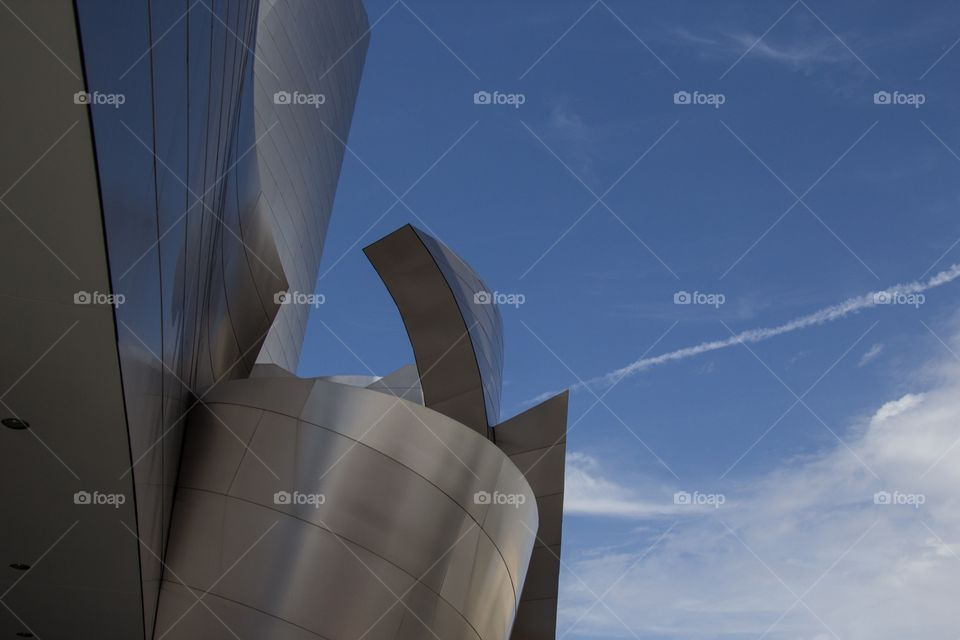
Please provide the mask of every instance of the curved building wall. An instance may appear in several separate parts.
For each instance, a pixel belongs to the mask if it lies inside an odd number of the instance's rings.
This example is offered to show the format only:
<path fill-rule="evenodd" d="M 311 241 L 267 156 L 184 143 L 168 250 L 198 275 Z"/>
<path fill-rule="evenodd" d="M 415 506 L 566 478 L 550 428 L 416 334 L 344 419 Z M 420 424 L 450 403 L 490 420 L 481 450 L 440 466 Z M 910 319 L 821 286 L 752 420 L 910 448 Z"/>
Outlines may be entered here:
<path fill-rule="evenodd" d="M 468 427 L 427 408 L 376 391 L 334 383 L 285 377 L 238 380 L 219 386 L 208 400 L 211 411 L 192 414 L 186 442 L 157 629 L 169 639 L 228 638 L 237 619 L 256 637 L 286 638 L 456 639 L 503 640 L 510 634 L 538 526 L 536 498 L 522 473 L 497 446 Z M 196 606 L 190 591 L 210 591 L 206 607 Z M 514 498 L 507 504 L 477 498 L 478 492 Z"/>
<path fill-rule="evenodd" d="M 367 17 L 360 0 L 338 0 L 334 2 L 311 0 L 260 0 L 254 75 L 257 147 L 263 203 L 270 220 L 291 292 L 314 293 L 323 249 L 369 39 Z M 257 361 L 276 364 L 290 371 L 296 371 L 311 305 L 291 304 L 282 306 Z"/>
<path fill-rule="evenodd" d="M 17 526 L 0 527 L 0 549 L 32 568 L 1 580 L 0 627 L 39 637 L 155 638 L 332 638 L 425 638 L 496 640 L 547 637 L 554 613 L 559 549 L 565 398 L 504 423 L 496 444 L 484 437 L 498 420 L 502 328 L 495 306 L 470 306 L 485 285 L 453 252 L 409 226 L 370 252 L 404 316 L 421 370 L 404 369 L 365 388 L 292 377 L 309 307 L 279 305 L 277 291 L 312 292 L 366 44 L 366 18 L 358 2 L 135 0 L 11 0 L 14 10 L 0 13 L 0 43 L 9 58 L 24 61 L 2 71 L 9 93 L 35 97 L 0 104 L 9 121 L 0 170 L 12 186 L 5 202 L 15 217 L 0 217 L 0 255 L 12 275 L 0 290 L 8 299 L 0 318 L 12 347 L 0 370 L 9 388 L 2 409 L 30 426 L 1 430 L 4 483 L 0 515 Z M 272 102 L 276 91 L 324 94 L 321 107 Z M 123 296 L 119 306 L 76 302 L 80 290 Z M 87 491 L 124 498 L 115 508 L 76 501 Z M 324 495 L 323 503 L 277 502 L 278 492 Z M 120 104 L 69 100 L 82 92 L 124 98 Z M 63 55 L 53 61 L 24 23 Z M 506 504 L 477 500 L 478 492 L 514 498 Z M 390 261 L 414 250 L 414 270 Z M 398 398 L 422 396 L 427 408 Z"/>
<path fill-rule="evenodd" d="M 462 259 L 436 239 L 408 224 L 364 248 L 364 252 L 389 291 L 401 315 L 413 348 L 425 403 L 428 407 L 454 418 L 483 434 L 491 435 L 490 430 L 498 421 L 502 378 L 502 325 L 499 312 L 482 280 Z"/>
<path fill-rule="evenodd" d="M 257 0 L 206 3 L 84 0 L 76 2 L 87 94 L 124 97 L 119 105 L 89 101 L 112 293 L 124 297 L 115 312 L 136 507 L 145 632 L 152 633 L 186 410 L 217 380 L 247 374 L 276 311 L 271 292 L 286 284 L 268 223 L 258 202 L 259 186 L 253 143 L 252 54 L 256 24 Z"/>
<path fill-rule="evenodd" d="M 267 359 L 290 369 L 295 368 L 309 306 L 281 306 L 275 294 L 288 289 L 312 293 L 342 157 L 342 147 L 319 120 L 346 139 L 366 46 L 364 39 L 322 81 L 315 78 L 366 30 L 366 18 L 359 2 L 225 0 L 152 2 L 145 0 L 76 0 L 76 14 L 87 94 L 123 97 L 119 105 L 91 100 L 89 109 L 112 293 L 124 297 L 114 313 L 126 420 L 133 479 L 145 634 L 152 635 L 186 413 L 219 381 L 249 375 L 270 330 L 274 346 Z M 273 104 L 274 78 L 301 92 L 323 92 L 331 97 L 322 112 L 308 106 Z"/>
<path fill-rule="evenodd" d="M 503 326 L 499 309 L 493 298 L 493 293 L 473 269 L 458 255 L 437 239 L 416 228 L 418 235 L 444 275 L 467 326 L 481 379 L 488 425 L 493 426 L 499 422 L 503 371 Z"/>

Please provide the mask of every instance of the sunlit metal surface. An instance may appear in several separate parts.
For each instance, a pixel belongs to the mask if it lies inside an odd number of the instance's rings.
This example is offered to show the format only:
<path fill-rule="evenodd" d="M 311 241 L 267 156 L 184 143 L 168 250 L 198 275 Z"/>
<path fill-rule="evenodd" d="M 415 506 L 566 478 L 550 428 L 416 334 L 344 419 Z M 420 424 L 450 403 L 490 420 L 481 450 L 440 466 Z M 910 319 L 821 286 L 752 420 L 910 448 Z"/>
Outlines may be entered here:
<path fill-rule="evenodd" d="M 29 421 L 29 429 L 0 429 L 2 487 L 0 547 L 14 566 L 1 575 L 0 633 L 33 633 L 36 637 L 169 638 L 271 638 L 343 638 L 540 639 L 554 627 L 564 441 L 567 398 L 553 399 L 499 425 L 503 351 L 501 319 L 481 279 L 451 249 L 408 225 L 366 250 L 396 300 L 418 362 L 388 375 L 302 380 L 294 375 L 309 305 L 281 304 L 280 291 L 312 292 L 367 44 L 367 19 L 359 1 L 265 0 L 199 3 L 10 0 L 12 11 L 0 11 L 0 52 L 23 63 L 0 70 L 9 99 L 0 102 L 0 116 L 21 126 L 5 129 L 0 170 L 11 215 L 0 215 L 0 267 L 15 277 L 2 279 L 0 325 L 12 346 L 0 361 L 3 417 Z M 275 100 L 284 92 L 326 96 L 320 107 Z M 76 302 L 81 291 L 123 297 L 118 305 Z M 121 106 L 70 99 L 83 92 L 124 97 Z M 113 496 L 119 504 L 92 506 L 82 494 Z M 36 44 L 35 36 L 56 44 L 57 57 Z M 296 495 L 324 497 L 300 503 Z"/>
<path fill-rule="evenodd" d="M 18 124 L 4 129 L 4 188 L 17 183 L 17 190 L 4 196 L 16 214 L 0 216 L 5 272 L 30 275 L 18 283 L 6 278 L 1 293 L 20 303 L 3 305 L 2 322 L 19 355 L 4 357 L 0 376 L 10 386 L 42 355 L 45 365 L 5 398 L 14 413 L 27 415 L 35 430 L 1 447 L 18 484 L 34 488 L 3 497 L 3 522 L 23 522 L 23 527 L 4 527 L 3 550 L 33 559 L 69 530 L 45 561 L 25 574 L 7 600 L 16 613 L 0 608 L 0 631 L 35 631 L 36 637 L 152 637 L 186 411 L 216 382 L 249 375 L 279 307 L 275 294 L 289 288 L 285 270 L 290 248 L 278 244 L 274 226 L 278 188 L 300 199 L 303 215 L 317 215 L 317 226 L 310 226 L 311 256 L 296 277 L 316 268 L 343 151 L 335 137 L 346 138 L 367 42 L 361 42 L 326 86 L 337 99 L 325 119 L 332 133 L 319 131 L 319 121 L 299 135 L 267 140 L 258 122 L 256 49 L 281 57 L 307 77 L 300 63 L 319 68 L 340 56 L 368 26 L 359 0 L 338 3 L 229 1 L 191 3 L 138 0 L 11 0 L 0 13 L 0 39 L 7 64 L 2 73 L 5 91 L 32 98 L 3 101 L 5 121 Z M 256 28 L 265 21 L 275 25 L 322 25 L 327 38 L 280 41 L 267 28 L 262 42 Z M 107 513 L 72 503 L 75 491 L 123 494 L 125 503 Z M 78 292 L 122 296 L 123 304 L 74 304 Z M 311 187 L 307 196 L 290 188 L 291 161 L 305 163 L 297 180 Z M 48 615 L 53 601 L 61 615 Z"/>
<path fill-rule="evenodd" d="M 258 4 L 255 0 L 207 6 L 195 4 L 184 18 L 184 7 L 171 3 L 78 1 L 76 5 L 88 93 L 125 96 L 122 107 L 94 104 L 91 113 L 112 291 L 125 297 L 116 309 L 117 333 L 135 488 L 146 630 L 152 629 L 177 470 L 184 415 L 192 403 L 191 393 L 201 396 L 216 380 L 248 375 L 278 307 L 273 295 L 287 286 L 268 220 L 261 206 L 253 113 L 253 52 Z"/>
<path fill-rule="evenodd" d="M 254 96 L 257 151 L 263 205 L 268 215 L 291 292 L 314 293 L 324 244 L 369 41 L 367 17 L 360 0 L 261 0 L 257 27 L 256 54 L 254 61 Z M 271 362 L 295 372 L 311 305 L 286 304 L 279 311 L 258 358 L 258 362 Z"/>
<path fill-rule="evenodd" d="M 229 638 L 230 634 L 205 607 L 196 606 L 178 620 L 196 600 L 184 595 L 180 583 L 195 591 L 211 590 L 211 605 L 219 608 L 227 626 L 239 617 L 225 609 L 245 608 L 244 620 L 257 619 L 256 628 L 271 628 L 271 638 L 292 638 L 305 631 L 327 638 L 455 639 L 459 638 L 504 639 L 509 635 L 538 527 L 535 495 L 524 476 L 498 447 L 466 426 L 429 409 L 377 391 L 320 380 L 254 378 L 221 384 L 209 397 L 210 410 L 192 414 L 185 445 L 158 628 L 168 638 Z"/>

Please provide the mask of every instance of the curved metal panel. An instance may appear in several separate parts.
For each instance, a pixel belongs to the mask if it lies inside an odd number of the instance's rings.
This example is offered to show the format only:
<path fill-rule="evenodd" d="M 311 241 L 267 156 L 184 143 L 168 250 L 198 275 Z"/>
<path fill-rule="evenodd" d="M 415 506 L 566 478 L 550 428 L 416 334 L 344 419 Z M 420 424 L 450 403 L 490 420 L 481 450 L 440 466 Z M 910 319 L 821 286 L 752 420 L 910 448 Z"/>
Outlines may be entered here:
<path fill-rule="evenodd" d="M 423 393 L 418 372 L 415 365 L 410 364 L 403 367 L 369 384 L 366 388 L 375 390 L 392 395 L 423 405 Z"/>
<path fill-rule="evenodd" d="M 288 287 L 260 191 L 254 117 L 253 68 L 258 2 L 253 0 L 208 3 L 76 1 L 88 95 L 123 96 L 120 105 L 89 102 L 111 281 L 107 289 L 125 300 L 115 311 L 126 415 L 135 490 L 145 629 L 148 638 L 152 633 L 179 458 L 184 414 L 217 380 L 248 375 L 279 306 L 273 294 Z"/>
<path fill-rule="evenodd" d="M 489 293 L 481 280 L 459 257 L 434 239 L 408 224 L 365 248 L 364 252 L 380 276 L 397 306 L 413 347 L 426 406 L 451 417 L 484 434 L 498 420 L 502 372 L 502 325 L 496 306 L 483 295 Z"/>
<path fill-rule="evenodd" d="M 535 545 L 521 596 L 511 640 L 551 640 L 555 639 L 560 565 L 567 415 L 569 392 L 565 391 L 494 427 L 495 441 L 525 475 L 536 497 L 539 519 Z"/>
<path fill-rule="evenodd" d="M 490 426 L 499 422 L 503 365 L 503 335 L 502 318 L 492 292 L 471 267 L 457 254 L 437 239 L 414 227 L 418 235 L 444 275 L 460 311 L 465 318 L 480 373 L 488 422 Z"/>
<path fill-rule="evenodd" d="M 257 156 L 264 204 L 291 292 L 313 293 L 331 213 L 368 44 L 368 20 L 360 0 L 321 2 L 314 0 L 261 0 L 258 19 L 254 73 L 254 101 L 256 112 Z M 282 306 L 259 355 L 258 362 L 277 364 L 290 371 L 296 370 L 309 313 L 313 306 L 293 303 Z"/>
<path fill-rule="evenodd" d="M 538 525 L 535 495 L 522 474 L 495 445 L 462 424 L 432 410 L 377 391 L 325 381 L 290 378 L 255 378 L 220 384 L 209 397 L 211 411 L 190 416 L 157 632 L 172 638 L 190 638 L 195 629 L 209 624 L 209 612 L 192 610 L 184 619 L 196 622 L 175 622 L 189 601 L 174 596 L 178 582 L 203 591 L 265 617 L 326 638 L 382 637 L 504 640 L 510 633 Z M 236 566 L 222 575 L 235 559 Z"/>
<path fill-rule="evenodd" d="M 12 624 L 10 610 L 36 623 L 39 636 L 236 638 L 232 627 L 262 638 L 472 638 L 541 637 L 547 627 L 534 615 L 555 616 L 564 444 L 546 440 L 565 424 L 566 403 L 553 400 L 497 427 L 497 446 L 487 438 L 499 415 L 503 347 L 500 315 L 475 272 L 443 244 L 409 225 L 365 249 L 400 308 L 416 354 L 418 371 L 404 369 L 382 379 L 350 379 L 355 386 L 293 377 L 309 305 L 279 305 L 277 291 L 312 292 L 367 45 L 367 19 L 359 1 L 243 0 L 210 3 L 78 0 L 52 0 L 44 5 L 13 0 L 14 10 L 64 51 L 59 62 L 80 72 L 73 83 L 42 49 L 29 59 L 40 81 L 10 72 L 5 87 L 44 99 L 3 103 L 30 136 L 45 128 L 68 129 L 56 148 L 31 150 L 15 133 L 2 167 L 16 187 L 6 200 L 18 210 L 63 212 L 28 219 L 56 249 L 58 264 L 22 251 L 22 225 L 3 219 L 4 259 L 31 266 L 31 286 L 8 282 L 0 293 L 17 302 L 0 312 L 0 323 L 22 340 L 0 371 L 12 386 L 3 410 L 25 414 L 54 456 L 5 429 L 4 470 L 45 480 L 2 500 L 5 515 L 35 515 L 29 527 L 3 529 L 1 547 L 27 560 L 43 558 L 5 598 L 0 620 Z M 108 491 L 127 498 L 117 509 L 95 511 L 68 500 L 78 490 Z M 1 10 L 0 32 L 15 58 L 37 45 Z M 120 294 L 120 307 L 70 305 L 77 280 L 83 290 Z M 122 104 L 64 104 L 61 97 L 84 91 L 123 97 Z M 277 93 L 323 95 L 322 104 L 277 101 Z M 40 352 L 44 361 L 30 380 L 15 378 Z M 20 174 L 41 152 L 43 161 L 30 176 Z M 83 320 L 69 336 L 60 320 Z M 49 388 L 58 388 L 62 402 L 49 404 Z M 300 503 L 297 494 L 324 498 Z"/>

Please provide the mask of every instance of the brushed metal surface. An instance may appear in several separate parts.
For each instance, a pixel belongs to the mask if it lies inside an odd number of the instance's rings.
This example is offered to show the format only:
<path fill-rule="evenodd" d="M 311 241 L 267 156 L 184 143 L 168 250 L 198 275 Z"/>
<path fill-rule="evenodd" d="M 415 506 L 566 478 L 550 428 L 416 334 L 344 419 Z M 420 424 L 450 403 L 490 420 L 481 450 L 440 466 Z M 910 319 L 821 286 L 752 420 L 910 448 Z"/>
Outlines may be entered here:
<path fill-rule="evenodd" d="M 0 327 L 13 346 L 0 364 L 0 378 L 9 388 L 0 411 L 31 421 L 30 431 L 0 431 L 4 482 L 0 549 L 31 570 L 0 573 L 0 589 L 12 588 L 0 610 L 0 632 L 32 631 L 38 637 L 152 638 L 236 638 L 235 629 L 257 638 L 507 638 L 543 638 L 554 632 L 561 537 L 564 441 L 567 401 L 554 399 L 498 426 L 496 445 L 488 438 L 499 417 L 503 351 L 501 320 L 496 306 L 473 299 L 488 289 L 468 265 L 436 239 L 408 226 L 367 248 L 408 329 L 418 364 L 377 380 L 303 380 L 293 377 L 309 305 L 278 305 L 278 291 L 312 292 L 366 49 L 366 17 L 359 0 L 320 4 L 309 0 L 245 0 L 211 3 L 10 0 L 13 10 L 0 13 L 4 57 L 26 61 L 2 70 L 7 92 L 35 99 L 2 101 L 0 116 L 23 126 L 4 130 L 0 175 L 11 188 L 9 216 L 0 215 L 0 261 L 14 277 L 2 281 Z M 274 102 L 277 90 L 328 95 L 325 110 Z M 76 490 L 124 495 L 118 508 L 73 504 Z M 120 307 L 72 304 L 78 290 L 122 294 Z M 124 105 L 76 105 L 69 98 L 79 91 L 124 95 Z M 277 503 L 278 491 L 325 497 L 315 504 Z M 13 11 L 58 49 L 55 60 L 13 16 Z M 335 74 L 314 74 L 346 50 Z"/>
<path fill-rule="evenodd" d="M 331 214 L 369 40 L 367 15 L 360 0 L 321 2 L 314 0 L 261 0 L 257 21 L 256 56 L 254 63 L 254 101 L 256 116 L 257 157 L 263 201 L 291 292 L 314 293 L 324 243 Z M 284 304 L 279 311 L 256 361 L 275 363 L 290 371 L 296 370 L 308 316 L 313 307 L 306 304 Z M 324 96 L 322 104 L 278 104 L 274 97 L 279 92 Z"/>
<path fill-rule="evenodd" d="M 474 304 L 474 295 L 488 293 L 487 287 L 466 263 L 437 241 L 411 225 L 406 225 L 363 249 L 366 255 L 389 291 L 399 311 L 410 339 L 419 373 L 425 405 L 453 418 L 484 434 L 499 420 L 500 393 L 502 384 L 502 326 L 496 304 Z"/>
<path fill-rule="evenodd" d="M 258 0 L 202 3 L 86 0 L 10 1 L 0 14 L 0 35 L 7 64 L 0 73 L 11 99 L 2 101 L 4 148 L 0 169 L 9 210 L 0 210 L 0 242 L 4 272 L 0 324 L 12 347 L 0 364 L 0 378 L 8 387 L 29 371 L 4 398 L 3 414 L 21 414 L 34 426 L 20 437 L 4 429 L 2 448 L 8 480 L 0 516 L 20 526 L 3 527 L 2 551 L 29 564 L 56 542 L 56 548 L 26 574 L 1 573 L 0 585 L 17 583 L 0 612 L 0 633 L 35 630 L 37 637 L 151 638 L 178 470 L 185 412 L 217 381 L 249 374 L 269 330 L 284 335 L 284 325 L 272 323 L 279 308 L 273 294 L 290 287 L 283 269 L 294 260 L 298 278 L 314 279 L 339 168 L 339 135 L 346 139 L 366 44 L 325 81 L 325 92 L 337 97 L 327 118 L 333 136 L 315 119 L 307 129 L 259 144 L 254 49 L 269 49 L 305 79 L 314 77 L 301 64 L 318 67 L 337 57 L 368 24 L 360 3 L 267 2 L 270 24 L 301 29 L 294 40 L 278 41 L 268 28 L 261 42 L 256 27 L 265 14 Z M 285 177 L 296 169 L 310 196 L 295 214 L 317 218 L 306 222 L 311 247 L 278 247 L 273 220 L 279 189 L 293 195 Z M 73 504 L 73 494 L 80 490 L 125 495 L 124 505 L 106 512 Z M 73 304 L 77 292 L 123 295 L 121 306 Z M 74 102 L 77 93 L 123 96 L 121 105 Z M 293 158 L 311 163 L 309 170 L 288 165 Z M 325 37 L 304 37 L 319 25 Z"/>
<path fill-rule="evenodd" d="M 535 494 L 538 507 L 539 521 L 535 544 L 521 596 L 511 640 L 553 640 L 556 636 L 556 624 L 560 567 L 567 416 L 569 392 L 565 391 L 496 426 L 494 430 L 496 443 L 510 458 L 524 474 Z"/>
<path fill-rule="evenodd" d="M 403 398 L 420 405 L 424 404 L 422 388 L 416 365 L 407 365 L 380 379 L 368 385 L 367 388 Z"/>
<path fill-rule="evenodd" d="M 272 294 L 287 287 L 267 215 L 261 204 L 253 108 L 253 52 L 258 4 L 256 0 L 183 6 L 141 0 L 109 3 L 85 0 L 76 4 L 87 92 L 125 96 L 123 106 L 93 105 L 90 110 L 112 292 L 124 296 L 124 303 L 116 307 L 117 339 L 135 488 L 145 631 L 151 637 L 179 460 L 184 414 L 217 380 L 248 375 L 278 307 Z"/>
<path fill-rule="evenodd" d="M 191 638 L 198 628 L 211 629 L 211 613 L 199 604 L 179 623 L 177 619 L 191 602 L 176 587 L 183 584 L 244 609 L 243 617 L 265 617 L 258 624 L 277 627 L 280 638 L 308 632 L 326 638 L 423 638 L 504 640 L 510 633 L 538 527 L 537 506 L 532 489 L 516 466 L 490 441 L 461 423 L 427 408 L 378 391 L 326 381 L 289 378 L 253 378 L 220 384 L 209 397 L 211 411 L 192 414 L 188 428 L 157 629 L 171 639 Z M 320 504 L 276 503 L 277 492 L 324 496 Z M 478 492 L 519 497 L 517 505 L 477 499 Z M 227 626 L 239 616 L 224 613 Z"/>

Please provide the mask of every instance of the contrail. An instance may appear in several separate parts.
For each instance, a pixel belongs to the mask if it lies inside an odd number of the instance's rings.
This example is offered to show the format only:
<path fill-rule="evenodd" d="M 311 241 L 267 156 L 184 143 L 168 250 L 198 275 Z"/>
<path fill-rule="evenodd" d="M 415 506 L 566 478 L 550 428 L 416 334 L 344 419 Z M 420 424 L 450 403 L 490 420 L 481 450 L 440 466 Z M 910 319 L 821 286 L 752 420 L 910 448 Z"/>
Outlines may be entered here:
<path fill-rule="evenodd" d="M 623 378 L 665 363 L 683 360 L 705 353 L 719 350 L 745 343 L 757 343 L 787 333 L 832 322 L 865 309 L 897 302 L 905 297 L 922 293 L 949 283 L 960 277 L 960 264 L 955 264 L 926 280 L 896 285 L 886 289 L 872 292 L 852 298 L 774 327 L 751 329 L 725 339 L 709 341 L 656 356 L 640 359 L 604 375 L 573 385 L 570 389 L 575 390 L 594 385 L 600 386 L 611 385 Z M 543 394 L 533 401 L 539 401 L 554 394 Z"/>

